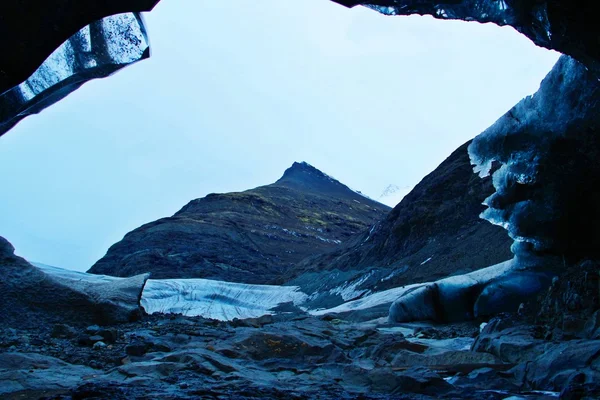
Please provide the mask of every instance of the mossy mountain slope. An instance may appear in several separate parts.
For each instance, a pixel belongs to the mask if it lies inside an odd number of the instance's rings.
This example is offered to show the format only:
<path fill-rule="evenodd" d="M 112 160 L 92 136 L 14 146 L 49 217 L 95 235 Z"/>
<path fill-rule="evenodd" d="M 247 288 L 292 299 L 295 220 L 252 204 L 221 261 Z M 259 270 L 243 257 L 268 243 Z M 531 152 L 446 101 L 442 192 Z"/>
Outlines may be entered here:
<path fill-rule="evenodd" d="M 88 272 L 118 276 L 129 276 L 151 271 L 153 278 L 204 278 L 247 283 L 268 283 L 280 277 L 294 264 L 307 257 L 335 249 L 354 235 L 366 230 L 380 220 L 390 211 L 389 207 L 365 197 L 306 163 L 294 163 L 276 183 L 241 192 L 209 195 L 192 201 L 173 216 L 149 223 L 131 232 L 108 250 L 107 254 L 92 267 Z"/>

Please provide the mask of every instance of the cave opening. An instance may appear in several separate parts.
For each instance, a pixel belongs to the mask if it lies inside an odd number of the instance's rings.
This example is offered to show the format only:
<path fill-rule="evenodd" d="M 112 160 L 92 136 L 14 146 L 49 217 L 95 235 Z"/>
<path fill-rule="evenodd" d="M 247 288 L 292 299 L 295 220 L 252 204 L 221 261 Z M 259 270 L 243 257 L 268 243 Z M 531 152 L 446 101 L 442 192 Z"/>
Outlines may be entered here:
<path fill-rule="evenodd" d="M 345 9 L 333 3 L 314 0 L 291 9 L 287 3 L 274 2 L 231 9 L 217 3 L 189 4 L 190 15 L 180 15 L 181 6 L 162 1 L 147 18 L 154 56 L 103 81 L 92 82 L 37 117 L 24 121 L 3 138 L 2 159 L 6 166 L 16 163 L 23 150 L 46 165 L 44 177 L 34 165 L 23 169 L 26 173 L 4 201 L 5 209 L 20 202 L 22 210 L 34 208 L 34 201 L 42 192 L 56 212 L 27 217 L 25 212 L 6 217 L 5 228 L 20 250 L 30 258 L 85 269 L 125 232 L 147 220 L 172 213 L 185 200 L 214 191 L 240 190 L 267 182 L 289 163 L 306 160 L 377 199 L 388 186 L 398 186 L 404 195 L 456 148 L 479 133 L 524 96 L 533 93 L 558 55 L 536 47 L 510 27 L 455 21 L 439 21 L 429 17 L 386 17 L 365 8 Z M 70 242 L 69 256 L 45 260 L 62 242 Z M 88 217 L 93 216 L 95 249 L 81 239 L 90 233 Z M 64 217 L 72 224 L 63 235 L 41 227 L 64 225 Z M 203 169 L 201 188 L 189 185 Z M 52 184 L 51 176 L 61 176 L 61 185 Z M 37 221 L 27 223 L 28 234 L 22 228 L 29 217 Z M 65 151 L 46 152 L 54 147 Z M 403 171 L 400 180 L 394 171 Z"/>

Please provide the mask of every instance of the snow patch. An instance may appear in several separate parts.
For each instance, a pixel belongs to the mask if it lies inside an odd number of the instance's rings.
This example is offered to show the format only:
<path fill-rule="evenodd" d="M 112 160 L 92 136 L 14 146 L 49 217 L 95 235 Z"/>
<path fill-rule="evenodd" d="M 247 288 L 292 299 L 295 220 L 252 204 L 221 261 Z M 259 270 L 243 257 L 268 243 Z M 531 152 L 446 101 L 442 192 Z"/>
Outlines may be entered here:
<path fill-rule="evenodd" d="M 402 287 L 390 289 L 388 290 L 371 294 L 359 299 L 347 302 L 336 307 L 328 309 L 314 310 L 309 310 L 310 315 L 324 315 L 330 313 L 338 313 L 368 309 L 384 304 L 389 304 L 393 302 L 410 289 L 426 285 L 424 284 L 414 284 Z"/>
<path fill-rule="evenodd" d="M 368 237 L 362 242 L 364 243 L 368 241 L 371 237 L 373 233 L 377 226 L 377 224 L 374 224 L 371 228 L 369 232 Z"/>
<path fill-rule="evenodd" d="M 316 238 L 322 241 L 328 243 L 339 244 L 343 243 L 339 240 L 337 240 L 324 238 L 320 236 L 316 236 Z"/>
<path fill-rule="evenodd" d="M 396 276 L 401 274 L 407 271 L 408 270 L 408 266 L 404 265 L 406 266 L 400 267 L 402 268 L 397 269 L 392 272 L 387 276 L 381 279 L 380 282 L 384 282 L 391 279 Z"/>
<path fill-rule="evenodd" d="M 424 265 L 431 261 L 433 257 L 429 257 L 429 258 L 422 262 L 420 265 Z"/>
<path fill-rule="evenodd" d="M 334 295 L 340 295 L 344 301 L 348 301 L 364 295 L 370 293 L 370 290 L 357 290 L 357 288 L 369 279 L 376 271 L 372 271 L 361 278 L 351 283 L 347 283 L 329 290 L 329 294 Z"/>

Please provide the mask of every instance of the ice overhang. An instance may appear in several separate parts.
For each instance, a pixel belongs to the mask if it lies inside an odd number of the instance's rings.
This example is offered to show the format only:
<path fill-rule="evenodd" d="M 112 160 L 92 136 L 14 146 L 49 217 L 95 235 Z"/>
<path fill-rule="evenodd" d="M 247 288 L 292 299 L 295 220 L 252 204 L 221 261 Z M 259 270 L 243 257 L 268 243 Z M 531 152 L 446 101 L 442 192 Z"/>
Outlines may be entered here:
<path fill-rule="evenodd" d="M 88 0 L 3 0 L 0 4 L 0 71 L 0 135 L 12 128 L 17 122 L 28 115 L 38 112 L 61 99 L 90 79 L 105 77 L 124 67 L 149 56 L 149 49 L 144 24 L 139 12 L 152 10 L 160 0 L 106 0 L 99 2 Z M 595 2 L 591 0 L 572 1 L 568 0 L 448 0 L 444 1 L 426 0 L 331 0 L 347 7 L 362 5 L 388 15 L 428 14 L 440 19 L 453 19 L 511 26 L 538 45 L 569 55 L 600 76 L 600 26 L 595 17 Z"/>
<path fill-rule="evenodd" d="M 89 0 L 1 0 L 0 5 L 0 70 L 0 94 L 27 80 L 55 50 L 76 33 L 88 25 L 103 18 L 118 14 L 151 11 L 160 0 L 105 0 L 101 1 Z"/>

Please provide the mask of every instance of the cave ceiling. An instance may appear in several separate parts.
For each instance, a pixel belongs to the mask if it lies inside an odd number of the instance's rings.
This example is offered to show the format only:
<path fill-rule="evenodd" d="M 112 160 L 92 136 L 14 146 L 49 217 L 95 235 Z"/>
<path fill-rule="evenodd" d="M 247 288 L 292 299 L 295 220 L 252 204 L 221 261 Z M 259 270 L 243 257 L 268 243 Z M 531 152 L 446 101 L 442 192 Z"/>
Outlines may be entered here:
<path fill-rule="evenodd" d="M 20 120 L 28 115 L 38 112 L 61 99 L 90 79 L 103 78 L 130 64 L 148 57 L 150 52 L 143 21 L 139 13 L 152 10 L 160 0 L 105 0 L 100 2 L 77 0 L 5 0 L 0 3 L 0 59 L 0 135 L 8 131 Z M 540 46 L 566 54 L 581 62 L 596 75 L 600 75 L 600 26 L 595 19 L 595 2 L 588 0 L 459 0 L 436 1 L 422 0 L 330 0 L 347 7 L 364 6 L 387 15 L 430 15 L 440 19 L 453 19 L 511 26 Z M 124 29 L 114 36 L 108 27 L 114 25 L 114 15 L 130 15 L 116 19 L 123 26 L 129 24 L 144 37 L 135 34 L 136 49 L 132 52 Z M 128 54 L 123 57 L 114 55 L 116 49 Z M 109 53 L 114 54 L 110 60 L 103 56 Z"/>

